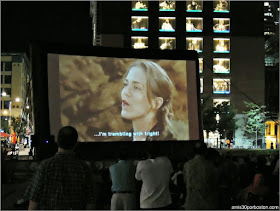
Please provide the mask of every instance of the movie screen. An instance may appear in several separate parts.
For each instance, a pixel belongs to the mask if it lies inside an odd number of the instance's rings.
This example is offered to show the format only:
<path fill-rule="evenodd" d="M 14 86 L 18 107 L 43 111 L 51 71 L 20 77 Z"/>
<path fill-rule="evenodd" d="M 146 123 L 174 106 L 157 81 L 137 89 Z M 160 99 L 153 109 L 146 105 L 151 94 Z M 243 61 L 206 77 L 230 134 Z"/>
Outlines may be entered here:
<path fill-rule="evenodd" d="M 79 133 L 79 142 L 87 142 L 146 141 L 176 141 L 197 140 L 199 137 L 199 130 L 196 82 L 195 77 L 196 62 L 185 60 L 162 60 L 85 56 L 48 54 L 48 71 L 50 124 L 51 134 L 57 134 L 58 130 L 63 126 L 70 125 L 76 128 Z"/>

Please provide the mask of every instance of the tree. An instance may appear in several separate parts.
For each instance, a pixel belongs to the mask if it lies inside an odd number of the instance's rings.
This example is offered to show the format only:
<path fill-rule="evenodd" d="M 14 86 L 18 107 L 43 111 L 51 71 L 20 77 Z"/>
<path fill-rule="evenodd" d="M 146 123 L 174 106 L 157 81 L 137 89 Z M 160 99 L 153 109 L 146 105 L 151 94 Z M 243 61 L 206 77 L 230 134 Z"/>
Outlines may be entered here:
<path fill-rule="evenodd" d="M 217 127 L 219 132 L 222 136 L 224 138 L 230 139 L 231 140 L 233 139 L 233 135 L 236 128 L 236 122 L 235 117 L 236 113 L 236 109 L 234 109 L 232 105 L 229 104 L 229 102 L 223 102 L 220 104 L 216 105 L 215 110 L 216 108 L 216 114 L 217 112 L 220 116 L 220 119 Z"/>
<path fill-rule="evenodd" d="M 213 132 L 217 130 L 217 128 L 220 134 L 224 138 L 233 139 L 234 130 L 236 129 L 236 121 L 235 119 L 236 111 L 228 102 L 224 102 L 220 104 L 216 104 L 214 107 L 212 101 L 209 97 L 206 97 L 202 105 L 202 107 L 203 129 L 206 130 L 207 136 L 208 137 L 209 132 Z M 220 117 L 219 123 L 217 123 L 216 116 L 219 113 Z"/>
<path fill-rule="evenodd" d="M 10 128 L 9 125 L 8 119 L 5 119 L 8 117 L 3 117 L 2 115 L 1 120 L 1 128 L 5 133 L 9 133 Z"/>
<path fill-rule="evenodd" d="M 248 102 L 244 101 L 244 103 L 249 110 L 242 113 L 246 114 L 245 115 L 245 125 L 246 123 L 245 131 L 246 133 L 245 134 L 248 138 L 252 138 L 252 135 L 255 135 L 256 140 L 255 141 L 255 145 L 257 148 L 257 144 L 258 136 L 260 135 L 264 135 L 266 125 L 265 127 L 265 124 L 266 116 L 268 112 L 265 111 L 266 106 L 259 106 L 251 102 Z"/>
<path fill-rule="evenodd" d="M 27 124 L 25 121 L 22 121 L 21 117 L 16 117 L 12 116 L 11 118 L 12 122 L 11 120 L 11 125 L 13 129 L 20 138 L 20 139 L 24 138 L 26 132 Z"/>

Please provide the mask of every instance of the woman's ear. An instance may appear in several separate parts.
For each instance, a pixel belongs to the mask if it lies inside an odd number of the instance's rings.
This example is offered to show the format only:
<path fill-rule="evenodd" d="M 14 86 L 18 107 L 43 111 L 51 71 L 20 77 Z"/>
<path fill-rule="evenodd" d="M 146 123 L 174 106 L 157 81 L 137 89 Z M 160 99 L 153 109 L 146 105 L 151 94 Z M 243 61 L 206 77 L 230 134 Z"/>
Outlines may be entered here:
<path fill-rule="evenodd" d="M 152 104 L 152 108 L 157 110 L 162 106 L 163 102 L 163 98 L 161 97 L 157 97 L 153 100 Z"/>

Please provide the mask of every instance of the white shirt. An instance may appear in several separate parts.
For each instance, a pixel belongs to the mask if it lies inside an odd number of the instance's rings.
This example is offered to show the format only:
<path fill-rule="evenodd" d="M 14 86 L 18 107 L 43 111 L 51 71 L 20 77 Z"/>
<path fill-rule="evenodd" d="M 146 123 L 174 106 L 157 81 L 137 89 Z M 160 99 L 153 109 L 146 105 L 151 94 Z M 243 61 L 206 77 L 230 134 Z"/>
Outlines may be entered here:
<path fill-rule="evenodd" d="M 138 163 L 135 176 L 137 180 L 142 180 L 143 182 L 140 195 L 140 208 L 158 208 L 167 206 L 171 204 L 172 202 L 170 193 L 169 188 L 170 176 L 173 171 L 172 165 L 170 161 L 167 157 L 158 157 L 154 159 L 149 159 L 141 161 Z"/>

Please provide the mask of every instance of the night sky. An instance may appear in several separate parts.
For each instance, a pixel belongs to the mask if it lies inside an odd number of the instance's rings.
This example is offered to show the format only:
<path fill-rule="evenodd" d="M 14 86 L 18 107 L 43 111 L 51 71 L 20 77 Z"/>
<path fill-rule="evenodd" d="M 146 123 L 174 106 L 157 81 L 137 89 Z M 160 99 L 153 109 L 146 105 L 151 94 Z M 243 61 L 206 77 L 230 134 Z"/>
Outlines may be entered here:
<path fill-rule="evenodd" d="M 90 1 L 74 2 L 62 2 L 1 2 L 1 52 L 27 52 L 28 55 L 30 41 L 40 41 L 53 42 L 72 45 L 72 44 L 79 45 L 92 45 L 92 27 L 90 13 Z"/>

